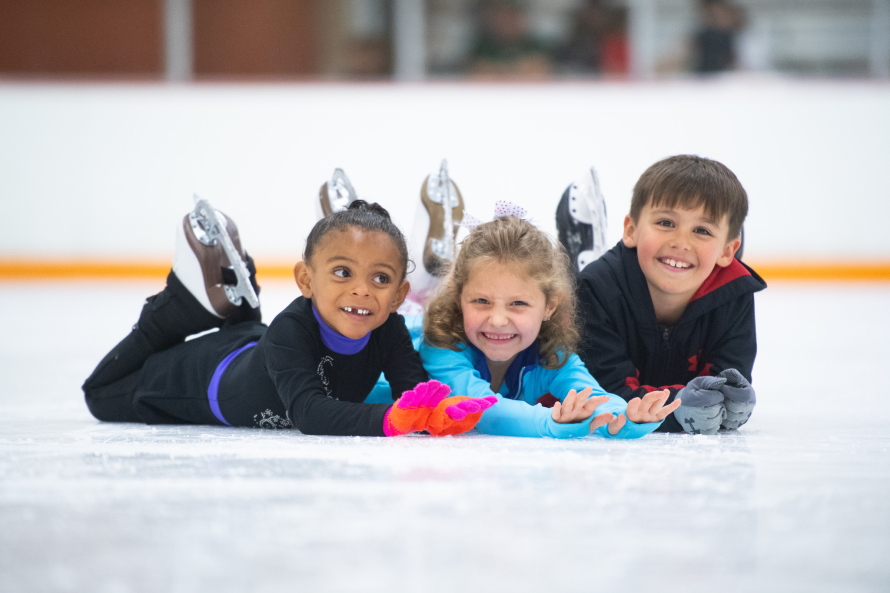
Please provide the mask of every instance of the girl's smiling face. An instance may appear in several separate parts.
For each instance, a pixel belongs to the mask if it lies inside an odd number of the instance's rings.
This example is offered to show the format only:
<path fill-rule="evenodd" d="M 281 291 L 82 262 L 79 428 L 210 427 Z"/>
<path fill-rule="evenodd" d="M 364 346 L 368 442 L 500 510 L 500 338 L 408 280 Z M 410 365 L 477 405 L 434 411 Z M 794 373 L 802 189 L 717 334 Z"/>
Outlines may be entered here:
<path fill-rule="evenodd" d="M 553 299 L 549 302 L 536 281 L 524 274 L 521 266 L 517 264 L 506 264 L 496 261 L 476 264 L 471 271 L 461 293 L 460 299 L 465 333 L 469 341 L 484 353 L 489 362 L 510 363 L 519 352 L 529 347 L 538 336 L 543 322 L 551 317 L 558 304 L 558 299 Z"/>
<path fill-rule="evenodd" d="M 304 297 L 311 298 L 316 309 L 326 324 L 342 335 L 354 339 L 361 338 L 384 323 L 392 312 L 396 311 L 407 295 L 410 285 L 405 280 L 398 249 L 389 235 L 379 231 L 367 231 L 349 226 L 345 231 L 333 230 L 322 237 L 309 262 L 298 262 L 294 269 L 295 279 Z"/>

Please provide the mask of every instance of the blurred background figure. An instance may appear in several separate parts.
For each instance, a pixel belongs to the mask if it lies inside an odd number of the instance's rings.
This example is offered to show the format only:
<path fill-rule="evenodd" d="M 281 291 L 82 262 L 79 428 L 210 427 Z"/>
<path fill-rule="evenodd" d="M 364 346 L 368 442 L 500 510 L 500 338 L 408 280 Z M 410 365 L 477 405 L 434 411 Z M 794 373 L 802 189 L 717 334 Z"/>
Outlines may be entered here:
<path fill-rule="evenodd" d="M 629 70 L 629 54 L 627 34 L 627 7 L 610 5 L 601 0 L 587 0 L 572 14 L 571 34 L 558 53 L 558 58 L 562 72 L 572 75 L 592 74 L 609 75 L 626 75 Z"/>
<path fill-rule="evenodd" d="M 531 78 L 542 78 L 549 75 L 552 69 L 551 57 L 547 47 L 532 34 L 526 12 L 526 6 L 518 0 L 487 0 L 482 4 L 478 38 L 471 53 L 468 71 L 471 75 L 486 77 Z"/>
<path fill-rule="evenodd" d="M 609 9 L 606 29 L 601 45 L 601 72 L 608 76 L 627 76 L 630 71 L 630 52 L 627 32 L 628 22 L 628 9 L 623 6 L 616 6 Z"/>
<path fill-rule="evenodd" d="M 724 0 L 704 0 L 701 5 L 701 13 L 702 25 L 695 35 L 693 45 L 694 57 L 693 69 L 696 73 L 703 74 L 722 72 L 735 69 L 737 65 L 737 57 L 736 42 L 737 35 L 744 25 L 744 13 L 742 8 Z"/>

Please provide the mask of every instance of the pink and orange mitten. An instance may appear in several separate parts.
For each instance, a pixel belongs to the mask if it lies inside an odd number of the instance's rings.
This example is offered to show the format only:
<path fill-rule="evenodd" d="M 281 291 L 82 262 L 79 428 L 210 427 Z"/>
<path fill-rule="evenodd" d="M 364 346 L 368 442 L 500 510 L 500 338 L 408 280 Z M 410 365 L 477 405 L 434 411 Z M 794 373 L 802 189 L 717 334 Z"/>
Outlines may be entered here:
<path fill-rule="evenodd" d="M 493 396 L 482 398 L 473 398 L 465 396 L 457 396 L 447 397 L 451 390 L 448 386 L 433 380 L 419 384 L 412 390 L 404 392 L 402 396 L 386 413 L 383 426 L 386 436 L 395 436 L 424 430 L 436 436 L 441 436 L 464 433 L 474 428 L 484 411 L 496 403 L 497 399 Z"/>

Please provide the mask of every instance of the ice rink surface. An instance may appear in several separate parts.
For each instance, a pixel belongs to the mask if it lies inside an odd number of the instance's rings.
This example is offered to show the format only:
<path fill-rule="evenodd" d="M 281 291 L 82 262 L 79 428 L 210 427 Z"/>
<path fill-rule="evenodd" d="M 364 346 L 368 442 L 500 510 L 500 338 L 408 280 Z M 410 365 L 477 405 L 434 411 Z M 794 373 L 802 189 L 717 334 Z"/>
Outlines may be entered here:
<path fill-rule="evenodd" d="M 712 436 L 652 435 L 638 441 L 517 439 L 470 434 L 458 437 L 349 438 L 304 436 L 295 431 L 104 424 L 90 417 L 78 386 L 105 352 L 130 329 L 145 296 L 162 288 L 156 283 L 0 283 L 0 474 L 0 592 L 281 591 L 641 591 L 874 592 L 890 590 L 890 401 L 884 381 L 890 367 L 890 285 L 775 284 L 756 296 L 760 350 L 754 374 L 759 403 L 749 424 L 739 431 Z M 263 297 L 267 321 L 296 294 L 288 284 L 266 282 Z"/>

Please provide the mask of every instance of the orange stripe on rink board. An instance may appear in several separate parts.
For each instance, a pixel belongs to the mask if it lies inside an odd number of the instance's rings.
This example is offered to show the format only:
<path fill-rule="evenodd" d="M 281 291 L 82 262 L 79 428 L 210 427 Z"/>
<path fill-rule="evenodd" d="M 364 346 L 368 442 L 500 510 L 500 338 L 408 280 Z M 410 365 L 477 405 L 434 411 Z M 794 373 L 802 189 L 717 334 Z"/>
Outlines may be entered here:
<path fill-rule="evenodd" d="M 769 262 L 753 263 L 746 261 L 766 282 L 775 281 L 820 281 L 843 282 L 890 282 L 890 262 L 846 262 L 840 261 L 823 263 L 807 262 Z"/>
<path fill-rule="evenodd" d="M 135 278 L 164 278 L 169 271 L 170 267 L 169 263 L 129 261 L 129 262 L 41 260 L 0 260 L 0 279 L 9 280 L 33 280 L 100 278 L 118 279 Z"/>
<path fill-rule="evenodd" d="M 0 280 L 124 279 L 164 278 L 170 269 L 170 262 L 146 261 L 116 261 L 0 259 Z M 781 261 L 748 262 L 767 282 L 776 281 L 886 282 L 890 282 L 890 261 L 862 262 L 851 262 L 838 261 L 825 263 Z M 293 262 L 272 262 L 258 266 L 259 279 L 292 278 Z"/>
<path fill-rule="evenodd" d="M 171 267 L 170 262 L 145 261 L 109 261 L 63 260 L 0 259 L 0 281 L 7 280 L 123 279 L 140 279 L 165 278 Z M 258 277 L 263 278 L 293 278 L 293 263 L 274 263 L 258 266 Z"/>
<path fill-rule="evenodd" d="M 285 278 L 291 280 L 295 279 L 293 269 L 296 262 L 292 262 L 288 263 L 284 262 L 273 262 L 269 264 L 257 266 L 257 275 L 260 281 L 264 278 L 280 279 Z"/>

